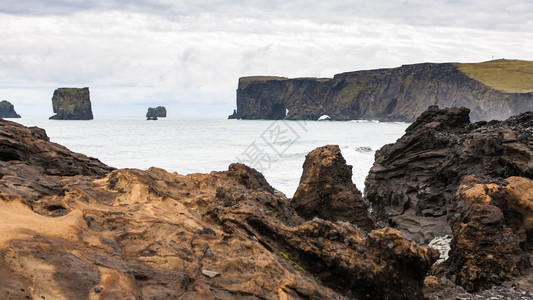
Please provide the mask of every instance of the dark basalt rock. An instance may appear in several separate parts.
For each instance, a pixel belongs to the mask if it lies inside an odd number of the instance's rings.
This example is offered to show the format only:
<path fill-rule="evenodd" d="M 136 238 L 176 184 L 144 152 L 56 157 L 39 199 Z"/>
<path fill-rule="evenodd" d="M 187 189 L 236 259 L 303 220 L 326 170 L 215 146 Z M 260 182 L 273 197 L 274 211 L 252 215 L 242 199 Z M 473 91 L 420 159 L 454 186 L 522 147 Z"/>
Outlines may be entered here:
<path fill-rule="evenodd" d="M 2 100 L 0 103 L 0 118 L 19 118 L 22 117 L 15 112 L 13 104 L 6 100 Z"/>
<path fill-rule="evenodd" d="M 500 182 L 510 176 L 520 176 L 533 179 L 533 112 L 526 113 L 501 121 L 470 123 L 468 119 L 469 110 L 465 108 L 451 108 L 441 109 L 433 105 L 413 123 L 396 143 L 385 146 L 376 152 L 375 161 L 365 182 L 365 196 L 372 206 L 373 214 L 382 225 L 389 225 L 399 228 L 405 236 L 425 244 L 436 236 L 451 235 L 451 229 L 446 223 L 456 212 L 456 204 L 455 193 L 462 179 L 468 175 L 475 175 L 489 182 Z"/>
<path fill-rule="evenodd" d="M 359 71 L 338 74 L 331 78 L 297 78 L 291 79 L 280 77 L 246 77 L 240 78 L 237 91 L 237 109 L 231 117 L 237 119 L 296 119 L 316 120 L 323 115 L 328 115 L 334 120 L 354 120 L 358 119 L 413 122 L 429 105 L 437 105 L 443 107 L 468 107 L 471 111 L 471 119 L 475 121 L 496 119 L 501 120 L 533 109 L 533 93 L 508 93 L 491 88 L 467 76 L 453 63 L 434 64 L 430 62 L 412 65 L 406 65 L 396 68 Z"/>
<path fill-rule="evenodd" d="M 352 182 L 352 166 L 347 165 L 338 145 L 329 145 L 315 149 L 307 155 L 303 167 L 303 171 L 298 188 L 294 196 L 291 200 L 291 205 L 298 213 L 302 217 L 309 220 L 317 217 L 331 221 L 347 221 L 357 225 L 365 230 L 370 231 L 376 228 L 376 224 L 374 220 L 370 215 L 364 202 L 361 193 Z"/>
<path fill-rule="evenodd" d="M 62 120 L 89 120 L 93 119 L 90 98 L 89 87 L 83 88 L 60 88 L 55 90 L 52 100 L 53 108 L 53 112 L 57 114 L 49 118 L 51 119 Z"/>
<path fill-rule="evenodd" d="M 164 117 L 166 117 L 167 113 L 166 108 L 162 106 L 159 106 L 155 108 L 152 107 L 148 108 L 148 110 L 146 116 L 148 119 L 149 120 L 157 120 L 157 118 Z"/>

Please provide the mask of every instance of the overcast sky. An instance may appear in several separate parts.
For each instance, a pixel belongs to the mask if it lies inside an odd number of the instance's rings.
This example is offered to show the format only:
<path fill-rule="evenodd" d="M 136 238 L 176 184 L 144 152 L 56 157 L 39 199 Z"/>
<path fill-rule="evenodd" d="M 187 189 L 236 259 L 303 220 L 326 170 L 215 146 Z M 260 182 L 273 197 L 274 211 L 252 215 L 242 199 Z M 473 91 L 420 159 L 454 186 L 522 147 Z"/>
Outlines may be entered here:
<path fill-rule="evenodd" d="M 143 115 L 149 105 L 166 105 L 170 115 L 229 115 L 235 107 L 235 93 L 239 76 L 274 75 L 290 77 L 330 77 L 337 73 L 425 62 L 477 62 L 500 58 L 533 59 L 533 0 L 479 0 L 469 1 L 453 0 L 329 1 L 289 0 L 181 0 L 134 1 L 120 0 L 0 0 L 0 98 L 12 101 L 18 113 L 52 115 L 51 97 L 56 87 L 90 87 L 94 116 L 116 114 Z"/>

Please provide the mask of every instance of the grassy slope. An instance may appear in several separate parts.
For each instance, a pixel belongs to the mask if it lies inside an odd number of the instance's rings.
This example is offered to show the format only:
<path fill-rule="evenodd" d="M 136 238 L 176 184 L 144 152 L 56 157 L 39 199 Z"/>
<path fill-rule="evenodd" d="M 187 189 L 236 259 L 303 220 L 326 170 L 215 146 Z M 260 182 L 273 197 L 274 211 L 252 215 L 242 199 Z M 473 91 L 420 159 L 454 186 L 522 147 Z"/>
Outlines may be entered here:
<path fill-rule="evenodd" d="M 503 59 L 479 63 L 455 63 L 456 66 L 469 77 L 497 90 L 508 92 L 522 93 L 533 92 L 533 61 L 511 60 Z"/>

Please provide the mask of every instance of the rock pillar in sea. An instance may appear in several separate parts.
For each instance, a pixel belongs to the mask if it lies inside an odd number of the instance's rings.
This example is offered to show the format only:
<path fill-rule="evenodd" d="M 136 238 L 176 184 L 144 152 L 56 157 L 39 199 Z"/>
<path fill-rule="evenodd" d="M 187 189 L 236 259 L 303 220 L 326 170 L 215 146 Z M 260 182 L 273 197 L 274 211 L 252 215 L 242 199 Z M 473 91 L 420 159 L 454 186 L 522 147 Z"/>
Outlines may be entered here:
<path fill-rule="evenodd" d="M 84 88 L 59 88 L 55 90 L 52 98 L 53 112 L 57 114 L 51 117 L 49 119 L 68 120 L 89 120 L 93 119 L 90 98 L 89 87 Z"/>

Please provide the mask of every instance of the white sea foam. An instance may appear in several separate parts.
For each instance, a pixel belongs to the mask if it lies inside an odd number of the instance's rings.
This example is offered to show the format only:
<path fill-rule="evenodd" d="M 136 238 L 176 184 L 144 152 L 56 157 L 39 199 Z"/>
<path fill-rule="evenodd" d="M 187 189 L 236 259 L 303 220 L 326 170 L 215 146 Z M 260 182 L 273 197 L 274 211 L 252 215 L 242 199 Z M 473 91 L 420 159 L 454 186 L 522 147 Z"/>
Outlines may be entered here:
<path fill-rule="evenodd" d="M 429 247 L 431 247 L 437 250 L 440 254 L 439 259 L 435 263 L 439 263 L 443 262 L 449 258 L 448 254 L 451 248 L 450 245 L 452 238 L 451 236 L 446 235 L 444 236 L 435 237 L 429 244 Z"/>
<path fill-rule="evenodd" d="M 223 118 L 161 118 L 157 121 L 148 122 L 142 117 L 103 117 L 90 121 L 71 121 L 49 120 L 44 117 L 24 117 L 16 121 L 31 126 L 44 127 L 52 141 L 64 145 L 74 151 L 83 153 L 97 158 L 109 165 L 119 168 L 134 168 L 145 169 L 154 166 L 182 174 L 186 174 L 199 172 L 204 173 L 214 170 L 226 170 L 229 164 L 238 161 L 251 165 L 263 173 L 271 185 L 291 198 L 297 188 L 306 154 L 317 147 L 329 144 L 340 145 L 342 153 L 349 164 L 353 165 L 353 181 L 362 192 L 365 177 L 373 163 L 375 151 L 401 137 L 409 124 L 403 123 L 370 122 L 366 121 L 346 122 L 239 120 L 227 120 Z"/>

